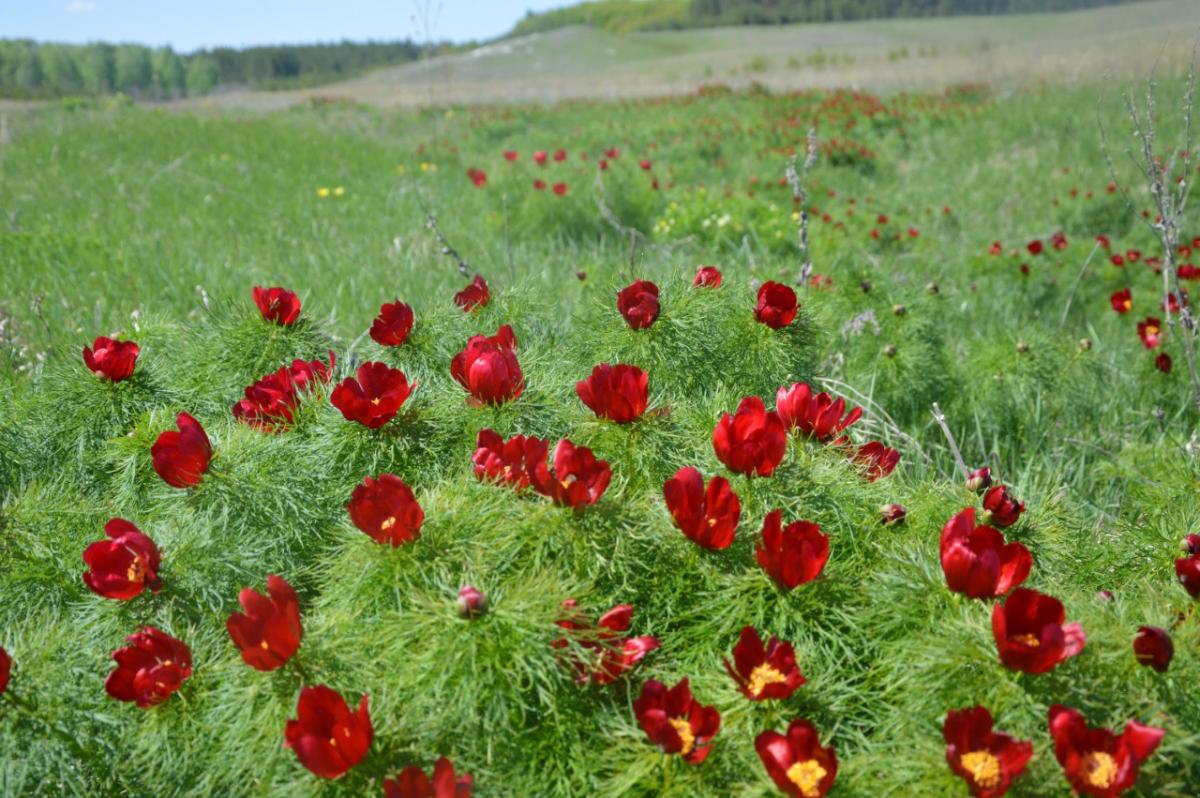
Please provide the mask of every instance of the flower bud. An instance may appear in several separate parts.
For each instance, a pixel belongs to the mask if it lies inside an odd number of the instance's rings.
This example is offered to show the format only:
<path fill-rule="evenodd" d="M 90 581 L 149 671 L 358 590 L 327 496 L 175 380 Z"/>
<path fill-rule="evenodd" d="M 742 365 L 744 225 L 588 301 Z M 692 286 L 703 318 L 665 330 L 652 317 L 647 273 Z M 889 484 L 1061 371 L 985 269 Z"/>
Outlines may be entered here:
<path fill-rule="evenodd" d="M 906 307 L 901 304 L 897 304 L 893 306 L 893 314 L 897 316 L 901 316 L 905 315 L 906 311 Z"/>
<path fill-rule="evenodd" d="M 467 585 L 460 590 L 456 602 L 457 613 L 461 618 L 473 621 L 487 612 L 487 599 L 485 595 L 473 586 Z"/>
<path fill-rule="evenodd" d="M 897 347 L 891 344 L 889 344 L 884 347 L 883 352 L 885 356 L 890 358 L 894 357 L 897 353 Z"/>
<path fill-rule="evenodd" d="M 1016 345 L 1016 349 L 1019 354 L 1023 354 L 1029 351 L 1030 347 L 1030 343 L 1023 341 L 1018 341 Z"/>
<path fill-rule="evenodd" d="M 1087 338 L 1081 338 L 1078 345 L 1080 350 L 1085 351 L 1089 351 L 1092 347 L 1092 343 L 1091 339 Z"/>
<path fill-rule="evenodd" d="M 901 522 L 905 519 L 907 513 L 906 508 L 899 504 L 895 503 L 887 504 L 881 506 L 880 511 L 881 522 L 886 526 L 897 524 Z"/>
<path fill-rule="evenodd" d="M 973 471 L 969 474 L 965 484 L 966 488 L 973 492 L 978 492 L 991 486 L 992 480 L 989 467 L 983 467 Z"/>
<path fill-rule="evenodd" d="M 940 288 L 936 282 L 929 282 L 926 287 L 927 292 L 931 294 L 937 294 L 940 292 Z"/>

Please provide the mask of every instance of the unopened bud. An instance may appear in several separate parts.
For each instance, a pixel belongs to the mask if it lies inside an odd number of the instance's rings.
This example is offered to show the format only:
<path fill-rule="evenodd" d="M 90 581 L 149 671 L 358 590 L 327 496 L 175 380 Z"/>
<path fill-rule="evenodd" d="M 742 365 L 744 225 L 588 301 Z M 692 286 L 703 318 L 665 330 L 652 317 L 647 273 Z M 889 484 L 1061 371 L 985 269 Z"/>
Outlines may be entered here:
<path fill-rule="evenodd" d="M 885 356 L 890 358 L 894 357 L 897 353 L 897 347 L 891 344 L 889 344 L 884 347 L 883 352 Z"/>
<path fill-rule="evenodd" d="M 868 293 L 872 290 L 872 285 L 868 280 L 863 280 L 860 284 L 860 288 L 863 293 Z"/>
<path fill-rule="evenodd" d="M 895 503 L 881 505 L 880 512 L 881 522 L 885 525 L 892 525 L 900 523 L 905 519 L 907 512 L 903 506 Z"/>
<path fill-rule="evenodd" d="M 982 467 L 971 472 L 966 480 L 965 485 L 967 489 L 973 492 L 979 492 L 988 488 L 992 485 L 992 479 L 989 467 Z"/>
<path fill-rule="evenodd" d="M 1030 348 L 1030 343 L 1023 341 L 1018 341 L 1016 345 L 1016 351 L 1021 354 L 1028 352 Z"/>
<path fill-rule="evenodd" d="M 906 311 L 906 307 L 901 304 L 897 304 L 893 306 L 893 314 L 897 316 L 901 316 L 905 315 Z"/>
<path fill-rule="evenodd" d="M 1088 338 L 1081 338 L 1078 345 L 1080 350 L 1085 351 L 1089 351 L 1092 347 L 1092 341 Z"/>
<path fill-rule="evenodd" d="M 473 586 L 467 585 L 460 590 L 456 602 L 457 613 L 462 618 L 469 620 L 474 620 L 487 612 L 487 599 L 485 595 Z"/>
<path fill-rule="evenodd" d="M 1189 534 L 1182 542 L 1182 547 L 1185 552 L 1190 555 L 1195 555 L 1200 554 L 1200 534 Z"/>
<path fill-rule="evenodd" d="M 940 288 L 936 282 L 929 282 L 926 287 L 927 292 L 931 294 L 937 294 L 940 292 Z"/>

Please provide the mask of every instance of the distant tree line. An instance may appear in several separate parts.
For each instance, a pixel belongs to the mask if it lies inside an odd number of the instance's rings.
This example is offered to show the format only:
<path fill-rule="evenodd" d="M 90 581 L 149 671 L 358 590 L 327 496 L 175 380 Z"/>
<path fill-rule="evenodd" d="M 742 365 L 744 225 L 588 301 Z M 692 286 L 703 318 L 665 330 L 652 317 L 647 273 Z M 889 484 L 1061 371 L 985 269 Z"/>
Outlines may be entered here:
<path fill-rule="evenodd" d="M 219 87 L 238 86 L 271 89 L 317 85 L 358 74 L 370 68 L 413 61 L 420 57 L 426 48 L 411 41 L 353 43 L 348 41 L 338 43 L 292 46 L 266 46 L 241 49 L 219 48 L 180 55 L 168 47 L 152 48 L 139 45 L 95 43 L 84 45 L 41 43 L 24 39 L 0 39 L 0 97 L 43 98 L 77 95 L 99 95 L 122 92 L 140 99 L 166 99 L 207 94 Z M 435 45 L 437 52 L 449 49 L 447 45 Z"/>

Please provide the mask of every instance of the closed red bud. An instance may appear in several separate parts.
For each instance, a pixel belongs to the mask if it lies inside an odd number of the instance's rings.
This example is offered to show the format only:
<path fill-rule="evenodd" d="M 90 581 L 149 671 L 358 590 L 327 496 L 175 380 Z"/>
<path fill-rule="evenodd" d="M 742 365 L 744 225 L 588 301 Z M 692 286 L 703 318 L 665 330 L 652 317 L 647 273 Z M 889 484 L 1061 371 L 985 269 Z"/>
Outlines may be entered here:
<path fill-rule="evenodd" d="M 1174 647 L 1169 633 L 1160 627 L 1140 626 L 1132 644 L 1135 655 L 1140 664 L 1151 667 L 1156 671 L 1161 673 L 1167 670 L 1174 654 Z"/>
<path fill-rule="evenodd" d="M 97 376 L 114 382 L 118 382 L 128 378 L 133 373 L 140 350 L 139 345 L 132 341 L 118 341 L 102 336 L 96 338 L 91 347 L 85 347 L 83 351 L 83 359 L 87 367 Z"/>
<path fill-rule="evenodd" d="M 488 608 L 488 602 L 485 595 L 473 586 L 467 585 L 460 589 L 456 602 L 456 609 L 459 617 L 469 620 L 475 619 L 486 613 Z"/>
<path fill-rule="evenodd" d="M 799 306 L 795 292 L 791 287 L 774 281 L 767 281 L 759 288 L 757 304 L 755 310 L 755 318 L 760 322 L 774 329 L 780 329 L 791 324 L 797 314 Z"/>
<path fill-rule="evenodd" d="M 973 492 L 977 492 L 989 488 L 992 484 L 991 470 L 987 467 L 983 467 L 970 472 L 966 481 L 965 485 L 967 489 Z"/>
<path fill-rule="evenodd" d="M 212 453 L 211 444 L 201 424 L 187 412 L 181 412 L 176 418 L 178 431 L 168 430 L 161 433 L 151 448 L 151 456 L 154 469 L 167 484 L 176 488 L 187 488 L 197 485 L 208 468 Z"/>
<path fill-rule="evenodd" d="M 515 353 L 517 341 L 510 325 L 502 325 L 493 336 L 476 335 L 470 338 L 463 350 L 454 356 L 450 366 L 451 375 L 470 395 L 470 400 L 476 404 L 501 404 L 518 398 L 524 390 L 523 373 Z"/>
<path fill-rule="evenodd" d="M 899 504 L 893 503 L 883 505 L 880 509 L 880 514 L 881 520 L 884 525 L 893 525 L 902 522 L 906 517 L 907 513 L 906 508 Z"/>
<path fill-rule="evenodd" d="M 1015 524 L 1025 509 L 1025 504 L 1010 496 L 1007 487 L 1003 485 L 997 485 L 988 490 L 983 499 L 983 507 L 987 512 L 983 522 L 1000 527 L 1007 527 Z"/>
<path fill-rule="evenodd" d="M 637 330 L 650 327 L 658 317 L 660 310 L 658 286 L 651 282 L 642 280 L 638 280 L 620 291 L 617 296 L 617 308 L 631 329 Z"/>

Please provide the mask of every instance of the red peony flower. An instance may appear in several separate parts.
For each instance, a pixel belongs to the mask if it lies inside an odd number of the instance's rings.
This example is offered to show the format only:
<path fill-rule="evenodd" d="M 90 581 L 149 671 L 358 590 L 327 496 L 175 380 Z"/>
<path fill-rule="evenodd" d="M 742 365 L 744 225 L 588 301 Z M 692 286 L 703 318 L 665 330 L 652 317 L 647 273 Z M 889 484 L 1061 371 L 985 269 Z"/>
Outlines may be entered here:
<path fill-rule="evenodd" d="M 684 678 L 669 690 L 664 684 L 655 680 L 646 681 L 633 707 L 636 718 L 649 739 L 665 754 L 679 754 L 687 762 L 694 765 L 702 762 L 710 752 L 713 738 L 720 729 L 720 715 L 715 707 L 701 705 L 695 701 L 690 690 L 688 679 Z"/>
<path fill-rule="evenodd" d="M 652 170 L 652 162 L 647 159 L 643 159 L 639 161 L 639 166 L 642 170 L 647 171 Z"/>
<path fill-rule="evenodd" d="M 1053 248 L 1057 251 L 1062 251 L 1068 247 L 1068 242 L 1063 231 L 1060 230 L 1052 234 L 1050 241 Z"/>
<path fill-rule="evenodd" d="M 105 685 L 106 692 L 115 699 L 127 702 L 135 702 L 138 707 L 144 709 L 167 700 L 192 675 L 191 653 L 187 644 L 153 627 L 147 626 L 125 639 L 130 645 L 113 651 L 112 657 L 117 663 L 117 668 L 109 675 Z"/>
<path fill-rule="evenodd" d="M 789 590 L 816 579 L 824 569 L 829 555 L 829 539 L 814 522 L 802 520 L 782 526 L 782 510 L 776 508 L 765 517 L 761 533 L 762 539 L 755 552 L 757 562 L 782 588 Z"/>
<path fill-rule="evenodd" d="M 676 526 L 690 539 L 705 549 L 716 550 L 726 549 L 733 542 L 740 515 L 740 502 L 727 480 L 719 476 L 714 476 L 705 488 L 703 477 L 697 469 L 690 467 L 680 468 L 663 486 L 664 498 Z"/>
<path fill-rule="evenodd" d="M 243 589 L 239 595 L 239 602 L 245 613 L 232 613 L 227 620 L 227 631 L 247 664 L 259 671 L 271 671 L 280 668 L 293 656 L 300 646 L 302 631 L 298 596 L 289 583 L 282 578 L 272 574 L 267 577 L 268 596 L 264 596 L 250 588 Z"/>
<path fill-rule="evenodd" d="M 503 156 L 506 160 L 510 162 L 514 162 L 518 160 L 519 155 L 517 151 L 511 150 L 503 150 Z"/>
<path fill-rule="evenodd" d="M 1155 751 L 1165 734 L 1163 729 L 1129 721 L 1119 737 L 1107 729 L 1089 727 L 1080 711 L 1056 703 L 1049 709 L 1049 730 L 1054 742 L 1056 757 L 1073 789 L 1078 793 L 1096 798 L 1114 798 L 1132 787 L 1136 781 L 1141 763 Z"/>
<path fill-rule="evenodd" d="M 7 689 L 10 678 L 12 666 L 12 659 L 4 648 L 0 645 L 0 695 L 3 695 Z"/>
<path fill-rule="evenodd" d="M 1002 528 L 1008 527 L 1016 523 L 1025 508 L 1025 504 L 1016 500 L 1009 495 L 1007 486 L 998 485 L 989 489 L 983 498 L 983 507 L 986 512 L 984 516 L 984 524 L 993 524 Z"/>
<path fill-rule="evenodd" d="M 702 287 L 715 288 L 720 286 L 724 277 L 716 266 L 699 266 L 692 284 L 693 287 Z"/>
<path fill-rule="evenodd" d="M 567 439 L 560 439 L 553 453 L 553 473 L 548 469 L 545 460 L 527 464 L 528 479 L 537 492 L 550 498 L 557 504 L 579 509 L 597 502 L 603 495 L 611 479 L 612 473 L 607 461 L 597 460 L 589 447 L 577 446 Z"/>
<path fill-rule="evenodd" d="M 896 503 L 892 503 L 881 506 L 880 513 L 881 523 L 886 526 L 897 524 L 901 522 L 906 518 L 907 512 L 905 507 Z"/>
<path fill-rule="evenodd" d="M 1043 243 L 1039 240 L 1034 239 L 1025 246 L 1030 255 L 1036 256 L 1042 253 L 1044 248 Z"/>
<path fill-rule="evenodd" d="M 755 396 L 742 399 L 735 414 L 724 413 L 714 429 L 713 444 L 716 455 L 721 462 L 732 471 L 747 475 L 770 476 L 782 460 L 787 448 L 787 430 L 778 413 L 766 410 L 762 399 Z"/>
<path fill-rule="evenodd" d="M 641 417 L 648 406 L 648 374 L 637 366 L 600 364 L 595 367 L 587 379 L 576 383 L 576 392 L 582 402 L 598 416 L 622 424 L 629 423 Z"/>
<path fill-rule="evenodd" d="M 992 476 L 988 467 L 982 467 L 971 472 L 970 473 L 965 483 L 967 490 L 977 493 L 988 488 L 992 485 Z"/>
<path fill-rule="evenodd" d="M 822 441 L 832 440 L 862 417 L 862 408 L 856 407 L 845 413 L 846 402 L 841 396 L 835 399 L 827 392 L 814 393 L 807 383 L 794 383 L 789 386 L 779 388 L 776 395 L 776 409 L 780 417 L 789 430 L 798 430 L 809 437 Z"/>
<path fill-rule="evenodd" d="M 552 646 L 561 649 L 569 647 L 572 642 L 586 651 L 591 659 L 573 658 L 572 663 L 577 672 L 576 682 L 582 685 L 589 682 L 602 686 L 611 684 L 634 667 L 650 652 L 660 647 L 659 641 L 654 636 L 625 637 L 624 633 L 628 631 L 634 611 L 633 604 L 617 605 L 601 616 L 595 625 L 578 609 L 575 599 L 568 599 L 562 603 L 567 615 L 555 624 L 564 630 L 566 635 L 553 641 Z"/>
<path fill-rule="evenodd" d="M 83 359 L 87 368 L 100 377 L 114 382 L 118 382 L 128 378 L 133 373 L 140 350 L 139 345 L 132 341 L 117 341 L 107 337 L 100 336 L 95 339 L 92 346 L 83 348 Z"/>
<path fill-rule="evenodd" d="M 301 359 L 296 359 L 285 369 L 296 391 L 311 390 L 317 382 L 328 384 L 331 380 L 336 359 L 331 349 L 328 353 L 329 362 L 325 363 L 319 360 L 305 361 Z"/>
<path fill-rule="evenodd" d="M 301 764 L 320 778 L 337 779 L 365 757 L 373 738 L 373 730 L 368 710 L 368 696 L 363 693 L 357 711 L 352 711 L 343 697 L 335 691 L 323 685 L 302 688 L 297 705 L 297 718 L 288 721 L 285 730 L 285 746 L 292 748 Z"/>
<path fill-rule="evenodd" d="M 1200 598 L 1200 535 L 1194 534 L 1188 536 L 1184 541 L 1184 549 L 1188 556 L 1175 560 L 1175 570 L 1178 579 L 1190 596 L 1194 598 Z"/>
<path fill-rule="evenodd" d="M 471 180 L 475 187 L 481 189 L 485 187 L 487 182 L 487 177 L 484 171 L 474 167 L 472 167 L 467 170 L 467 177 Z"/>
<path fill-rule="evenodd" d="M 613 147 L 604 149 L 604 153 L 607 158 L 614 160 L 620 157 L 620 149 Z"/>
<path fill-rule="evenodd" d="M 356 421 L 371 429 L 377 429 L 392 419 L 415 388 L 415 383 L 410 385 L 404 373 L 381 362 L 366 362 L 357 369 L 357 379 L 347 378 L 332 391 L 330 398 L 332 404 L 339 409 L 347 420 Z"/>
<path fill-rule="evenodd" d="M 568 184 L 564 182 L 556 182 L 551 187 L 552 192 L 557 196 L 562 197 L 566 195 L 568 191 Z"/>
<path fill-rule="evenodd" d="M 294 382 L 287 367 L 282 367 L 277 371 L 263 377 L 244 390 L 244 397 L 232 406 L 232 413 L 236 419 L 253 427 L 267 431 L 273 431 L 287 426 L 292 422 L 295 410 L 299 407 L 300 399 Z"/>
<path fill-rule="evenodd" d="M 1148 316 L 1145 320 L 1137 323 L 1137 333 L 1143 344 L 1146 349 L 1154 349 L 1160 344 L 1162 336 L 1162 323 L 1159 318 Z"/>
<path fill-rule="evenodd" d="M 1128 313 L 1132 307 L 1132 293 L 1130 288 L 1126 288 L 1113 293 L 1110 297 L 1110 302 L 1113 310 L 1120 314 Z"/>
<path fill-rule="evenodd" d="M 567 156 L 565 149 L 559 148 L 553 155 L 553 160 L 560 163 L 566 160 Z"/>
<path fill-rule="evenodd" d="M 617 308 L 631 329 L 642 329 L 650 327 L 656 320 L 660 311 L 659 298 L 659 288 L 652 282 L 641 280 L 637 280 L 620 291 L 617 296 Z"/>
<path fill-rule="evenodd" d="M 806 681 L 797 664 L 792 645 L 773 636 L 765 646 L 758 632 L 751 626 L 746 626 L 741 631 L 738 642 L 733 651 L 734 662 L 724 659 L 725 669 L 738 685 L 739 691 L 750 700 L 787 699 Z"/>
<path fill-rule="evenodd" d="M 548 452 L 548 441 L 530 436 L 516 435 L 506 441 L 491 429 L 481 429 L 477 436 L 476 450 L 472 456 L 476 477 L 482 481 L 488 481 L 522 490 L 530 485 L 529 470 L 537 464 L 545 462 Z"/>
<path fill-rule="evenodd" d="M 1166 672 L 1173 657 L 1174 651 L 1173 643 L 1168 632 L 1162 628 L 1147 626 L 1140 626 L 1132 645 L 1136 658 L 1140 664 L 1151 667 L 1158 672 Z"/>
<path fill-rule="evenodd" d="M 160 564 L 160 556 L 155 543 L 128 520 L 113 517 L 103 528 L 109 539 L 91 543 L 83 553 L 83 559 L 88 569 L 83 575 L 84 583 L 99 596 L 119 600 L 128 600 L 140 595 L 147 586 L 155 593 L 162 587 L 157 574 Z"/>
<path fill-rule="evenodd" d="M 473 777 L 469 774 L 456 775 L 454 767 L 450 760 L 443 756 L 437 760 L 434 766 L 432 778 L 428 778 L 419 766 L 408 766 L 398 776 L 383 780 L 384 798 L 471 798 L 473 787 Z"/>
<path fill-rule="evenodd" d="M 1003 603 L 998 603 L 993 607 L 992 626 L 1000 660 L 1007 668 L 1033 674 L 1048 672 L 1065 660 L 1081 652 L 1086 642 L 1084 631 L 1078 623 L 1064 624 L 1065 614 L 1062 604 L 1057 599 L 1030 589 L 1017 587 Z"/>
<path fill-rule="evenodd" d="M 253 298 L 264 320 L 284 326 L 292 325 L 297 319 L 301 311 L 301 302 L 296 294 L 282 287 L 274 287 L 266 289 L 259 286 L 253 286 Z"/>
<path fill-rule="evenodd" d="M 1162 352 L 1157 355 L 1154 362 L 1157 369 L 1164 373 L 1170 373 L 1172 366 L 1172 360 L 1169 354 L 1165 352 Z"/>
<path fill-rule="evenodd" d="M 869 482 L 873 482 L 881 478 L 887 477 L 892 473 L 899 461 L 901 456 L 899 451 L 890 448 L 879 442 L 872 441 L 860 446 L 854 456 L 855 463 L 864 468 L 864 474 Z"/>
<path fill-rule="evenodd" d="M 836 776 L 838 767 L 836 754 L 832 746 L 821 747 L 816 728 L 806 719 L 796 719 L 791 722 L 785 735 L 770 729 L 761 733 L 755 738 L 755 747 L 769 775 L 779 789 L 792 798 L 822 798 L 830 791 Z"/>
<path fill-rule="evenodd" d="M 186 412 L 180 412 L 176 419 L 178 431 L 170 430 L 162 432 L 151 447 L 151 455 L 154 469 L 168 485 L 178 488 L 192 487 L 199 483 L 209 464 L 212 453 L 211 445 L 203 427 L 196 419 Z"/>
<path fill-rule="evenodd" d="M 353 523 L 356 527 L 379 543 L 396 547 L 418 540 L 424 514 L 411 489 L 403 480 L 392 474 L 385 473 L 374 479 L 367 477 L 354 490 L 347 508 Z"/>
<path fill-rule="evenodd" d="M 990 255 L 996 256 L 1002 254 L 1003 249 L 1002 243 L 998 241 L 994 241 L 989 247 L 988 251 Z"/>
<path fill-rule="evenodd" d="M 369 332 L 371 338 L 382 346 L 394 347 L 402 345 L 406 340 L 412 328 L 414 321 L 413 309 L 407 304 L 395 299 L 393 303 L 386 303 L 381 306 L 379 315 L 374 320 Z"/>
<path fill-rule="evenodd" d="M 467 313 L 486 306 L 490 301 L 490 290 L 486 280 L 478 273 L 468 285 L 454 296 L 454 302 Z"/>
<path fill-rule="evenodd" d="M 533 160 L 540 166 L 544 166 L 546 164 L 548 156 L 546 152 L 540 150 L 535 152 L 533 156 Z"/>
<path fill-rule="evenodd" d="M 541 191 L 546 189 L 547 185 L 545 181 L 541 179 L 535 179 L 532 184 L 532 185 L 535 190 Z"/>
<path fill-rule="evenodd" d="M 950 710 L 943 724 L 943 736 L 946 743 L 946 759 L 952 771 L 966 782 L 975 798 L 1002 798 L 1014 780 L 1022 774 L 1033 754 L 1032 742 L 1017 740 L 1010 735 L 993 731 L 993 718 L 985 707 L 975 706 L 959 710 Z"/>
<path fill-rule="evenodd" d="M 798 307 L 797 297 L 793 289 L 786 285 L 772 281 L 766 281 L 759 290 L 755 316 L 758 321 L 774 329 L 779 329 L 787 326 L 792 323 L 797 313 Z"/>
<path fill-rule="evenodd" d="M 1002 533 L 986 525 L 975 526 L 975 508 L 966 508 L 951 518 L 943 527 L 940 546 L 941 563 L 948 589 L 979 599 L 1000 597 L 1024 582 L 1033 564 L 1029 551 L 1020 542 L 1006 543 Z"/>
<path fill-rule="evenodd" d="M 519 398 L 524 388 L 523 374 L 515 353 L 517 341 L 510 325 L 502 325 L 494 336 L 477 335 L 470 338 L 462 351 L 455 355 L 450 366 L 451 376 L 470 394 L 473 401 L 479 404 L 499 404 Z"/>

